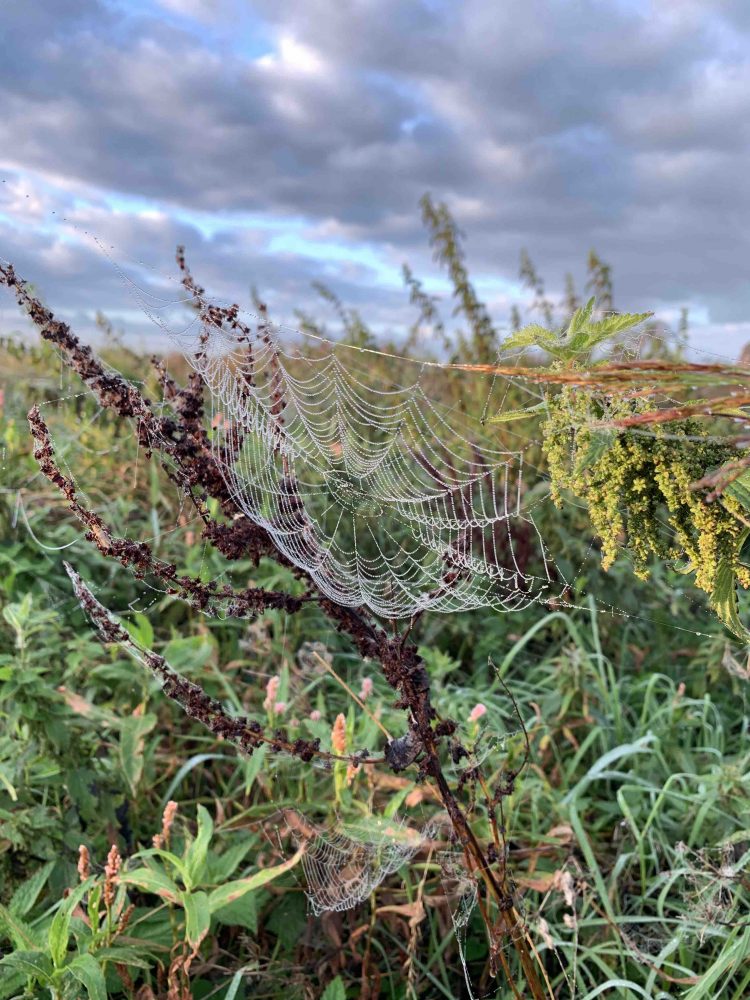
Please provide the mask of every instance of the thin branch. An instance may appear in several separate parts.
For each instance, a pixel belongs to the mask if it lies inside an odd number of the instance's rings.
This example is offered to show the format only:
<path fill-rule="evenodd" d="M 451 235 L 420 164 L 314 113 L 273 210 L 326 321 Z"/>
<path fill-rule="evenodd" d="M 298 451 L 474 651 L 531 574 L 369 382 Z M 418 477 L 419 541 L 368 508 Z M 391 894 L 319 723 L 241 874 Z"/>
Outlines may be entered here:
<path fill-rule="evenodd" d="M 290 741 L 281 729 L 269 736 L 257 721 L 229 716 L 219 701 L 210 697 L 200 686 L 190 681 L 170 666 L 164 657 L 137 643 L 110 612 L 97 600 L 78 574 L 69 563 L 63 562 L 73 585 L 74 592 L 82 608 L 94 625 L 105 643 L 114 643 L 124 648 L 148 669 L 168 697 L 178 703 L 188 716 L 201 723 L 214 734 L 227 740 L 249 755 L 262 744 L 268 744 L 272 750 L 294 756 L 305 762 L 317 758 L 327 762 L 344 761 L 354 765 L 382 763 L 383 757 L 370 757 L 365 751 L 349 755 L 342 755 L 320 750 L 319 739 L 310 740 L 298 739 Z"/>

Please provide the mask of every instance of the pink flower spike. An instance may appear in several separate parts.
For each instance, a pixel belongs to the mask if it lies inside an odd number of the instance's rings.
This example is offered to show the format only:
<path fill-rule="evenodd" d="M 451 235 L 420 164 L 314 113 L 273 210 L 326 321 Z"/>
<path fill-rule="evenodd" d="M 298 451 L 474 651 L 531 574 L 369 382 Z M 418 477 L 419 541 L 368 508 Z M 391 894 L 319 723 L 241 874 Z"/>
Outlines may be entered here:
<path fill-rule="evenodd" d="M 469 717 L 469 722 L 476 722 L 487 713 L 487 709 L 485 705 L 481 703 L 477 703 L 471 711 Z"/>
<path fill-rule="evenodd" d="M 280 684 L 280 677 L 276 675 L 269 679 L 266 686 L 266 697 L 263 703 L 263 707 L 268 711 L 272 711 L 276 702 L 278 691 Z"/>
<path fill-rule="evenodd" d="M 322 714 L 319 710 L 315 709 L 310 712 L 309 717 L 311 721 L 316 722 L 322 718 Z"/>
<path fill-rule="evenodd" d="M 274 708 L 274 713 L 278 715 L 284 714 L 287 708 L 287 702 L 280 701 L 275 703 Z"/>
<path fill-rule="evenodd" d="M 365 700 L 373 693 L 373 680 L 369 677 L 365 677 L 362 681 L 361 688 L 359 694 L 360 699 Z"/>

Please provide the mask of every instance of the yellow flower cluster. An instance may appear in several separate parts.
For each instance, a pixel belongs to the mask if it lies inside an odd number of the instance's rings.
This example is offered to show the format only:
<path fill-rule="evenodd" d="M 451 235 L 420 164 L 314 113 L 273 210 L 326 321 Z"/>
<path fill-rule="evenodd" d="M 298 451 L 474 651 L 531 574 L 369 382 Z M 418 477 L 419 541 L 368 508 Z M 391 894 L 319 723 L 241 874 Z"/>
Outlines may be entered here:
<path fill-rule="evenodd" d="M 636 574 L 645 579 L 652 558 L 668 559 L 687 564 L 686 569 L 694 574 L 697 587 L 713 594 L 720 561 L 729 559 L 738 584 L 750 587 L 750 570 L 739 562 L 739 539 L 747 527 L 740 505 L 728 495 L 710 504 L 691 484 L 738 455 L 735 449 L 714 440 L 700 423 L 691 420 L 619 431 L 604 428 L 600 425 L 647 409 L 650 405 L 640 400 L 607 399 L 568 387 L 549 400 L 549 415 L 544 430 L 544 448 L 551 478 L 552 496 L 559 507 L 563 502 L 563 491 L 569 491 L 587 503 L 592 526 L 602 541 L 603 566 L 608 569 L 624 548 L 632 555 Z"/>

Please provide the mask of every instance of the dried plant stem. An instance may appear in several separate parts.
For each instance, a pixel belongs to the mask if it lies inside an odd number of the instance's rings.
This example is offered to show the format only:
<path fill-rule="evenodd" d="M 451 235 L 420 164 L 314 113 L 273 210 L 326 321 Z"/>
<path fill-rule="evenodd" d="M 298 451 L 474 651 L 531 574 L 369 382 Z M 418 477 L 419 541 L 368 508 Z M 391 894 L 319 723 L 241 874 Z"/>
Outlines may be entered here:
<path fill-rule="evenodd" d="M 290 740 L 282 729 L 268 734 L 257 722 L 228 716 L 219 702 L 172 669 L 163 657 L 138 645 L 93 595 L 73 569 L 68 567 L 78 598 L 104 640 L 121 644 L 147 667 L 167 694 L 191 717 L 248 754 L 263 744 L 307 762 L 344 760 L 352 764 L 386 763 L 395 773 L 416 764 L 419 778 L 433 783 L 467 859 L 467 866 L 486 886 L 487 898 L 499 911 L 499 923 L 517 951 L 528 989 L 535 1000 L 554 995 L 537 974 L 538 955 L 531 951 L 503 869 L 499 880 L 445 775 L 440 754 L 457 725 L 451 720 L 439 720 L 431 702 L 430 679 L 408 627 L 402 635 L 395 626 L 392 635 L 365 609 L 338 604 L 323 595 L 307 572 L 294 564 L 278 549 L 271 535 L 249 520 L 238 506 L 221 469 L 221 462 L 232 462 L 233 454 L 216 455 L 204 424 L 203 382 L 193 373 L 186 386 L 179 388 L 159 362 L 154 362 L 158 379 L 171 412 L 160 414 L 138 388 L 107 368 L 32 294 L 10 265 L 0 265 L 0 282 L 12 290 L 37 327 L 43 339 L 56 347 L 63 361 L 90 388 L 102 406 L 134 422 L 137 441 L 147 454 L 156 454 L 169 477 L 194 506 L 203 524 L 203 537 L 228 560 L 270 558 L 293 573 L 306 589 L 303 597 L 255 588 L 237 592 L 176 574 L 176 567 L 157 559 L 147 545 L 118 538 L 104 520 L 81 503 L 72 481 L 63 476 L 56 464 L 48 430 L 36 406 L 28 415 L 40 469 L 65 496 L 74 514 L 88 527 L 88 537 L 104 555 L 115 559 L 139 576 L 151 573 L 165 582 L 171 592 L 199 608 L 249 619 L 271 607 L 294 613 L 307 601 L 315 600 L 335 629 L 346 635 L 362 657 L 379 662 L 385 679 L 398 696 L 397 706 L 404 710 L 409 725 L 405 737 L 387 742 L 384 758 L 361 752 L 346 757 L 321 750 L 316 740 Z M 206 328 L 227 326 L 246 335 L 250 352 L 250 331 L 240 322 L 236 305 L 226 308 L 210 305 L 187 269 L 182 252 L 177 251 L 184 284 L 193 297 Z M 496 927 L 485 904 L 481 907 L 493 953 L 497 953 L 515 996 L 520 996 L 505 956 L 496 946 Z M 280 435 L 284 434 L 282 388 L 279 380 L 273 411 Z M 210 517 L 207 499 L 218 500 L 220 518 Z M 444 580 L 445 587 L 453 584 L 455 573 Z"/>

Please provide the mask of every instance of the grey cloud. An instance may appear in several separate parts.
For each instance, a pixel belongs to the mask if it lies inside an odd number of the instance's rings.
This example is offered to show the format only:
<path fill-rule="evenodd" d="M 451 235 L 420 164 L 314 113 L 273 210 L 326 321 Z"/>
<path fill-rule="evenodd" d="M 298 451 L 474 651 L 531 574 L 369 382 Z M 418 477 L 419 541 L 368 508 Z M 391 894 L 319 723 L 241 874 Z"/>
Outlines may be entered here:
<path fill-rule="evenodd" d="M 258 0 L 247 7 L 232 0 L 161 0 L 153 14 L 124 15 L 122 5 L 84 0 L 7 11 L 4 27 L 8 56 L 0 65 L 0 157 L 12 166 L 65 179 L 94 198 L 98 188 L 150 198 L 164 206 L 227 212 L 247 210 L 308 220 L 312 230 L 373 244 L 394 264 L 406 257 L 425 270 L 432 268 L 416 205 L 426 188 L 453 205 L 469 235 L 469 262 L 482 272 L 515 277 L 520 245 L 527 246 L 554 288 L 594 245 L 614 264 L 616 289 L 625 304 L 644 309 L 657 303 L 704 302 L 716 321 L 738 321 L 748 314 L 744 265 L 750 242 L 741 221 L 750 204 L 746 165 L 750 133 L 747 5 L 738 0 L 668 5 L 528 0 L 498 4 L 469 0 L 459 5 L 395 0 Z M 100 226 L 126 240 L 146 239 L 167 256 L 176 235 L 216 262 L 216 276 L 226 284 L 243 280 L 235 255 L 286 303 L 307 301 L 306 281 L 324 275 L 342 295 L 371 306 L 379 317 L 399 317 L 397 291 L 386 292 L 366 273 L 347 279 L 334 266 L 296 257 L 274 262 L 262 248 L 228 230 L 209 243 L 194 229 L 164 224 L 156 235 L 141 221 L 125 236 L 116 222 L 101 215 Z M 229 39 L 231 23 L 243 30 L 249 12 L 277 42 L 277 51 L 260 63 L 242 55 L 242 38 Z"/>

